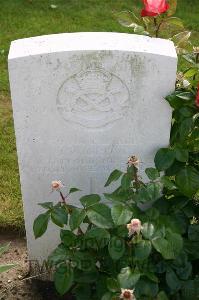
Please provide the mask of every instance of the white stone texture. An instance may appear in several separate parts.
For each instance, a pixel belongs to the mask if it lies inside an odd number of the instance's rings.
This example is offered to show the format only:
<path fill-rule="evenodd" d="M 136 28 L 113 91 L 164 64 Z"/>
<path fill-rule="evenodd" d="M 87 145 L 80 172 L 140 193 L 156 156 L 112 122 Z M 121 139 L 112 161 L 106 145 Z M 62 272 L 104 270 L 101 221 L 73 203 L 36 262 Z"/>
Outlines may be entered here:
<path fill-rule="evenodd" d="M 44 259 L 58 243 L 59 237 L 53 224 L 42 238 L 34 239 L 32 227 L 35 217 L 44 210 L 36 203 L 55 200 L 59 198 L 57 193 L 50 193 L 50 181 L 55 180 L 60 180 L 66 185 L 66 189 L 73 186 L 79 187 L 82 191 L 71 198 L 71 202 L 78 204 L 78 197 L 83 194 L 104 192 L 104 184 L 110 172 L 114 169 L 125 169 L 128 156 L 137 154 L 141 161 L 141 173 L 147 167 L 152 166 L 154 155 L 158 148 L 168 146 L 172 111 L 163 97 L 174 90 L 177 61 L 176 53 L 173 43 L 167 40 L 120 33 L 101 33 L 70 33 L 35 37 L 12 42 L 9 55 L 9 70 L 11 91 L 18 156 L 28 245 L 30 259 Z"/>

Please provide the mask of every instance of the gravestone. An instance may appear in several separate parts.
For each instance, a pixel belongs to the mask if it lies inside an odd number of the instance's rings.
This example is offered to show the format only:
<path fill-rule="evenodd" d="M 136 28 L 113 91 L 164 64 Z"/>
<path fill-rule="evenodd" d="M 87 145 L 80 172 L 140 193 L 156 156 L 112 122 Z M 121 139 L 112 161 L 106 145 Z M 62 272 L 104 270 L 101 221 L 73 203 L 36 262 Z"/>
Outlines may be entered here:
<path fill-rule="evenodd" d="M 56 227 L 52 225 L 43 237 L 35 240 L 32 228 L 35 217 L 44 210 L 37 203 L 55 200 L 59 199 L 57 193 L 50 193 L 50 184 L 52 180 L 61 180 L 67 188 L 75 186 L 83 190 L 70 200 L 77 205 L 79 196 L 83 194 L 104 192 L 104 184 L 108 176 L 113 169 L 125 169 L 128 156 L 137 154 L 141 161 L 141 173 L 146 167 L 153 166 L 154 155 L 158 148 L 167 146 L 169 141 L 170 126 L 172 110 L 163 98 L 174 89 L 176 73 L 177 59 L 174 46 L 171 41 L 121 33 L 67 33 L 62 34 L 36 37 L 14 41 L 11 45 L 9 56 L 9 72 L 18 157 L 29 255 L 30 259 L 42 260 L 49 254 L 56 245 L 59 238 Z"/>

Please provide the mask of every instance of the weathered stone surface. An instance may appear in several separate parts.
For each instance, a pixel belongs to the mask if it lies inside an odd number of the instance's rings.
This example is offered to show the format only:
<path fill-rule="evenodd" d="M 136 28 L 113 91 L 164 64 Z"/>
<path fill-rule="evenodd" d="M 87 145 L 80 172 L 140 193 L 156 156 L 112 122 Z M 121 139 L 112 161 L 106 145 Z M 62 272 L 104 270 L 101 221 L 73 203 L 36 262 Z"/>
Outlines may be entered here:
<path fill-rule="evenodd" d="M 45 236 L 35 241 L 32 229 L 33 220 L 43 210 L 36 203 L 58 199 L 58 194 L 50 192 L 50 181 L 55 180 L 61 180 L 68 187 L 77 186 L 85 193 L 103 193 L 103 186 L 109 173 L 116 168 L 125 168 L 128 156 L 134 154 L 139 156 L 142 162 L 141 169 L 152 165 L 154 154 L 159 147 L 168 146 L 171 116 L 171 110 L 163 97 L 174 89 L 177 60 L 174 46 L 170 41 L 134 35 L 114 33 L 70 33 L 64 34 L 37 37 L 19 40 L 12 42 L 9 57 L 9 69 L 11 90 L 18 155 L 29 253 L 31 259 L 41 259 L 46 257 L 56 244 L 58 240 L 55 227 L 51 227 Z M 72 197 L 71 201 L 77 203 L 77 198 Z"/>

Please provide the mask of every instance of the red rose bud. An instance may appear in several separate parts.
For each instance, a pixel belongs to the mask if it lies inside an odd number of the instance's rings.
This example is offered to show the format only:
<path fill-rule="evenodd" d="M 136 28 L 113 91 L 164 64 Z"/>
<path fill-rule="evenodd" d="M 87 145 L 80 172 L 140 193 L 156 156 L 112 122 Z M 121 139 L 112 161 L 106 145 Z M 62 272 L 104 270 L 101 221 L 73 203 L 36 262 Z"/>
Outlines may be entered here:
<path fill-rule="evenodd" d="M 169 9 L 169 4 L 165 1 L 167 0 L 143 0 L 144 5 L 145 5 L 144 9 L 142 9 L 141 14 L 142 17 L 149 16 L 156 16 L 165 12 Z"/>
<path fill-rule="evenodd" d="M 199 108 L 199 85 L 198 83 L 198 88 L 195 101 L 196 106 Z"/>

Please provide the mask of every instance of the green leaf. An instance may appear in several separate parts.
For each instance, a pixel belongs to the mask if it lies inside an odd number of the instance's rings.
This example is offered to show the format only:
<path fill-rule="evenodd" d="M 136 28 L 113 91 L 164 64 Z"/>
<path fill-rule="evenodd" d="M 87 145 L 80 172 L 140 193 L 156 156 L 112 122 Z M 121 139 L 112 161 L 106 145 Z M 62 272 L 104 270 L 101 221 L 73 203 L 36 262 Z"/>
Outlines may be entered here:
<path fill-rule="evenodd" d="M 171 17 L 164 20 L 166 21 L 163 22 L 163 26 L 165 23 L 173 26 L 173 25 L 178 27 L 179 30 L 181 28 L 182 29 L 184 28 L 183 23 L 180 18 L 175 17 Z"/>
<path fill-rule="evenodd" d="M 178 161 L 183 162 L 187 162 L 189 157 L 189 153 L 188 150 L 181 148 L 177 147 L 176 149 L 175 147 L 175 156 Z"/>
<path fill-rule="evenodd" d="M 164 291 L 160 291 L 157 296 L 157 300 L 169 300 L 167 296 Z"/>
<path fill-rule="evenodd" d="M 111 208 L 111 212 L 112 218 L 113 220 L 115 225 L 122 225 L 127 224 L 129 220 L 130 220 L 132 216 L 132 212 L 128 209 L 123 206 L 124 205 L 119 204 L 117 205 L 116 205 Z"/>
<path fill-rule="evenodd" d="M 104 205 L 106 204 L 98 203 L 89 208 L 87 212 L 87 215 L 91 223 L 92 223 L 100 228 L 109 228 L 113 227 L 113 223 L 111 215 L 111 210 L 108 206 Z"/>
<path fill-rule="evenodd" d="M 176 97 L 180 98 L 180 99 L 189 101 L 193 99 L 193 94 L 190 92 L 181 92 L 177 94 L 176 93 Z"/>
<path fill-rule="evenodd" d="M 159 178 L 160 175 L 158 170 L 154 168 L 146 168 L 145 172 L 149 179 L 152 180 L 157 180 L 155 179 Z"/>
<path fill-rule="evenodd" d="M 11 243 L 7 243 L 7 244 L 1 246 L 0 249 L 0 258 L 1 256 L 1 255 L 9 250 L 10 244 Z"/>
<path fill-rule="evenodd" d="M 70 194 L 78 191 L 82 191 L 80 189 L 74 187 L 70 188 L 69 193 Z"/>
<path fill-rule="evenodd" d="M 151 252 L 151 242 L 146 240 L 142 240 L 142 241 L 135 245 L 134 252 L 135 250 L 135 258 L 137 258 L 139 260 L 143 260 L 147 259 Z"/>
<path fill-rule="evenodd" d="M 132 179 L 129 175 L 128 173 L 127 173 L 123 175 L 121 181 L 121 186 L 123 190 L 127 190 L 129 189 L 131 185 Z"/>
<path fill-rule="evenodd" d="M 105 182 L 105 187 L 109 186 L 112 182 L 116 181 L 120 178 L 123 173 L 124 172 L 120 172 L 122 171 L 116 169 L 116 170 L 113 171 L 110 175 L 106 183 Z"/>
<path fill-rule="evenodd" d="M 110 235 L 108 231 L 102 228 L 93 228 L 87 232 L 86 233 L 84 237 L 87 245 L 89 244 L 90 247 L 95 249 L 102 248 L 103 248 L 109 243 L 110 239 Z M 91 243 L 88 242 L 90 241 Z"/>
<path fill-rule="evenodd" d="M 155 231 L 154 225 L 151 223 L 147 223 L 149 222 L 145 223 L 142 225 L 142 229 L 141 230 L 142 234 L 144 237 L 145 238 L 150 240 L 153 236 Z"/>
<path fill-rule="evenodd" d="M 43 203 L 39 203 L 37 204 L 46 209 L 51 209 L 53 206 L 53 202 L 45 202 Z"/>
<path fill-rule="evenodd" d="M 191 118 L 187 118 L 183 120 L 180 125 L 179 130 L 180 137 L 182 140 L 186 139 L 189 134 L 191 131 L 193 127 L 193 119 Z"/>
<path fill-rule="evenodd" d="M 105 293 L 101 299 L 102 300 L 112 300 L 112 293 L 110 292 L 106 292 L 108 293 Z M 85 298 L 85 300 L 86 300 L 86 299 Z"/>
<path fill-rule="evenodd" d="M 107 278 L 107 287 L 109 291 L 114 292 L 120 291 L 120 287 L 118 281 L 116 279 L 112 278 Z"/>
<path fill-rule="evenodd" d="M 184 77 L 188 78 L 193 77 L 196 73 L 197 75 L 198 69 L 197 68 L 190 68 L 184 73 Z"/>
<path fill-rule="evenodd" d="M 141 20 L 132 12 L 128 11 L 123 11 L 121 12 L 116 14 L 116 16 L 118 20 L 118 21 L 122 26 L 126 27 L 133 28 L 139 24 L 141 24 Z"/>
<path fill-rule="evenodd" d="M 199 241 L 199 224 L 192 224 L 194 225 L 190 225 L 188 229 L 188 236 L 189 240 L 194 241 Z"/>
<path fill-rule="evenodd" d="M 0 274 L 6 272 L 11 269 L 17 266 L 15 265 L 17 264 L 8 264 L 4 265 L 0 265 Z"/>
<path fill-rule="evenodd" d="M 70 267 L 61 266 L 55 271 L 54 276 L 54 281 L 56 289 L 60 295 L 64 295 L 70 288 L 72 286 L 73 280 L 73 269 Z"/>
<path fill-rule="evenodd" d="M 79 208 L 73 208 L 72 213 L 70 216 L 69 223 L 70 227 L 72 231 L 78 228 L 81 224 L 86 216 L 86 212 L 83 210 Z"/>
<path fill-rule="evenodd" d="M 169 269 L 166 273 L 166 280 L 167 284 L 171 290 L 172 292 L 176 292 L 181 288 L 181 284 L 180 281 L 173 270 L 171 269 Z"/>
<path fill-rule="evenodd" d="M 91 195 L 86 195 L 80 198 L 80 201 L 82 205 L 86 208 L 87 208 L 99 202 L 100 200 L 100 196 L 96 194 L 89 194 Z"/>
<path fill-rule="evenodd" d="M 121 288 L 125 288 L 130 289 L 135 287 L 135 285 L 139 280 L 141 275 L 140 273 L 136 271 L 132 272 L 130 268 L 128 267 L 124 268 L 123 268 L 118 276 L 118 280 Z"/>
<path fill-rule="evenodd" d="M 54 207 L 52 211 L 51 212 L 51 219 L 53 223 L 60 227 L 63 227 L 65 223 L 67 226 L 68 219 L 68 215 L 66 211 L 63 207 Z"/>
<path fill-rule="evenodd" d="M 64 245 L 62 244 L 61 244 L 49 255 L 48 259 L 48 263 L 52 268 L 52 266 L 56 266 L 60 263 L 62 263 L 66 261 L 67 259 L 71 258 L 71 251 L 66 249 Z"/>
<path fill-rule="evenodd" d="M 121 238 L 119 238 L 115 236 L 113 236 L 110 241 L 108 246 L 108 250 L 110 255 L 113 260 L 117 260 L 121 258 L 123 255 L 125 251 L 125 243 L 123 239 Z"/>
<path fill-rule="evenodd" d="M 138 191 L 137 200 L 142 203 L 153 201 L 155 201 L 159 198 L 161 197 L 161 187 L 159 183 L 157 182 L 153 182 L 149 183 L 145 186 L 141 186 Z"/>
<path fill-rule="evenodd" d="M 173 181 L 167 176 L 162 176 L 161 179 L 161 181 L 165 188 L 169 189 L 167 190 L 172 190 L 176 188 L 176 187 Z"/>
<path fill-rule="evenodd" d="M 198 191 L 199 187 L 199 173 L 195 168 L 188 166 L 179 171 L 176 176 L 176 183 L 180 191 L 181 192 L 185 195 L 189 197 L 191 197 Z"/>
<path fill-rule="evenodd" d="M 40 214 L 34 221 L 33 227 L 34 235 L 36 239 L 40 237 L 46 232 L 50 216 L 49 213 L 43 213 L 45 214 Z"/>
<path fill-rule="evenodd" d="M 141 297 L 138 299 L 155 299 L 155 297 L 158 292 L 158 284 L 149 280 L 145 277 L 146 278 L 141 278 L 137 284 L 136 285 L 136 292 L 140 294 L 139 295 L 145 296 L 146 297 Z"/>
<path fill-rule="evenodd" d="M 73 246 L 74 248 L 76 239 L 77 238 L 75 234 L 69 230 L 63 230 L 63 228 L 60 232 L 60 236 L 61 240 L 66 247 L 69 247 Z"/>
<path fill-rule="evenodd" d="M 166 148 L 161 148 L 156 154 L 154 159 L 156 167 L 159 171 L 163 171 L 169 168 L 173 163 L 175 159 L 175 152 L 173 150 Z"/>

